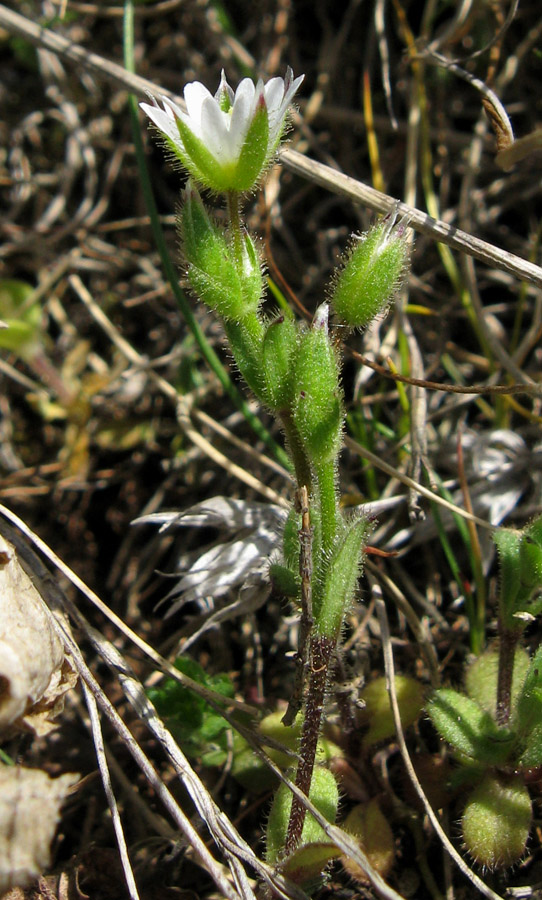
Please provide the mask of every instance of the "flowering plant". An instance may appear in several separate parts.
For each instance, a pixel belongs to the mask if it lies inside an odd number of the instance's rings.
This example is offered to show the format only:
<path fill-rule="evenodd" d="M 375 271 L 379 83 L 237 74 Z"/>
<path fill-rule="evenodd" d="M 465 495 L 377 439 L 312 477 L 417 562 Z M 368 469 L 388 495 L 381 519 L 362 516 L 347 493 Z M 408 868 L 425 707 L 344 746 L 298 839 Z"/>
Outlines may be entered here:
<path fill-rule="evenodd" d="M 187 279 L 196 295 L 220 317 L 238 369 L 252 392 L 279 419 L 284 431 L 297 483 L 295 502 L 285 523 L 282 559 L 269 568 L 274 590 L 296 602 L 301 610 L 295 686 L 284 721 L 285 728 L 294 725 L 299 711 L 303 710 L 296 785 L 331 822 L 337 811 L 339 793 L 334 776 L 316 765 L 329 674 L 346 612 L 356 589 L 370 526 L 362 516 L 346 518 L 340 508 L 337 473 L 345 416 L 341 379 L 339 329 L 363 327 L 388 305 L 405 269 L 408 247 L 401 224 L 395 228 L 395 216 L 372 229 L 347 255 L 330 289 L 329 301 L 320 305 L 309 328 L 288 311 L 268 318 L 262 311 L 265 286 L 258 246 L 241 222 L 240 195 L 255 188 L 284 134 L 288 108 L 303 79 L 288 69 L 285 79 L 275 77 L 266 84 L 243 79 L 234 93 L 224 75 L 214 97 L 201 83 L 189 83 L 184 90 L 187 113 L 167 98 L 141 106 L 191 176 L 183 193 L 178 226 Z M 284 784 L 276 795 L 267 828 L 267 860 L 280 864 L 284 872 L 302 884 L 308 883 L 337 852 L 296 795 L 284 794 Z M 207 188 L 226 197 L 229 219 L 226 230 L 208 211 L 197 187 Z"/>
<path fill-rule="evenodd" d="M 214 96 L 199 81 L 186 84 L 184 95 L 187 111 L 183 112 L 177 104 L 163 96 L 161 108 L 153 96 L 152 103 L 140 103 L 141 107 L 165 138 L 168 147 L 200 185 L 217 192 L 237 191 L 246 192 L 254 188 L 273 155 L 283 134 L 289 106 L 305 76 L 294 78 L 292 69 L 288 67 L 285 79 L 276 76 L 265 84 L 261 78 L 255 86 L 250 78 L 243 79 L 235 92 L 230 86 L 223 70 L 220 84 Z"/>

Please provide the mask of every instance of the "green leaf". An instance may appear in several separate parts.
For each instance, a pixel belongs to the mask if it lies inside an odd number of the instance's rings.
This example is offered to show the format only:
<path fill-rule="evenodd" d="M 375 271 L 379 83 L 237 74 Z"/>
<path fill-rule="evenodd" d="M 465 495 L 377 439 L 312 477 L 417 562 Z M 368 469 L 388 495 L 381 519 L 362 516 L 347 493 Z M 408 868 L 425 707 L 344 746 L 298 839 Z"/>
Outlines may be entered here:
<path fill-rule="evenodd" d="M 343 827 L 346 832 L 356 838 L 362 851 L 370 864 L 383 878 L 387 877 L 395 861 L 395 839 L 387 818 L 383 813 L 376 797 L 367 802 L 356 806 L 349 812 L 344 822 Z M 349 875 L 358 882 L 364 884 L 368 883 L 367 877 L 360 865 L 347 857 L 343 855 L 342 863 Z"/>
<path fill-rule="evenodd" d="M 222 763 L 226 755 L 225 733 L 229 727 L 228 723 L 201 697 L 173 679 L 167 678 L 158 687 L 149 689 L 148 696 L 164 719 L 178 742 L 182 744 L 189 756 L 199 756 L 217 752 Z M 226 674 L 210 675 L 194 660 L 188 657 L 179 657 L 175 663 L 175 667 L 193 680 L 226 697 L 234 697 L 234 684 Z M 215 747 L 218 740 L 220 747 Z"/>
<path fill-rule="evenodd" d="M 507 777 L 488 774 L 469 797 L 462 818 L 462 831 L 465 848 L 479 865 L 492 869 L 507 867 L 517 862 L 525 851 L 532 820 L 532 807 L 530 797 L 521 777 L 515 776 Z"/>
<path fill-rule="evenodd" d="M 362 711 L 362 723 L 369 722 L 369 728 L 363 742 L 364 747 L 368 747 L 395 736 L 396 730 L 385 677 L 381 677 L 371 680 L 363 689 L 360 698 L 365 705 Z M 415 722 L 423 709 L 424 701 L 424 689 L 420 682 L 408 676 L 395 675 L 395 688 L 402 726 L 406 728 Z"/>
<path fill-rule="evenodd" d="M 497 686 L 499 657 L 498 650 L 490 649 L 477 658 L 467 669 L 465 681 L 466 692 L 471 699 L 478 703 L 480 707 L 488 712 L 495 718 L 497 701 Z M 530 663 L 530 656 L 524 648 L 518 647 L 515 652 L 513 677 L 511 692 L 511 709 L 513 717 L 517 705 L 517 701 L 522 689 Z"/>
<path fill-rule="evenodd" d="M 490 714 L 467 696 L 449 688 L 443 688 L 435 691 L 427 707 L 427 711 L 441 737 L 445 740 L 457 751 L 479 762 L 485 762 L 490 765 L 504 764 L 509 758 L 515 747 L 515 735 L 507 728 L 497 726 Z"/>
<path fill-rule="evenodd" d="M 29 360 L 38 352 L 43 341 L 41 330 L 42 311 L 39 303 L 28 304 L 28 300 L 34 292 L 33 287 L 26 282 L 14 279 L 0 279 L 0 318 L 8 328 L 0 327 L 0 347 L 15 353 L 22 359 Z"/>
<path fill-rule="evenodd" d="M 327 566 L 323 590 L 313 597 L 313 611 L 316 629 L 319 633 L 333 638 L 339 636 L 345 614 L 353 598 L 361 572 L 366 541 L 372 527 L 367 518 L 357 518 L 347 525 L 332 552 L 332 557 Z"/>
<path fill-rule="evenodd" d="M 533 726 L 526 738 L 524 750 L 516 761 L 517 768 L 524 770 L 536 768 L 542 766 L 542 723 L 538 723 Z"/>
<path fill-rule="evenodd" d="M 527 622 L 542 611 L 542 517 L 538 517 L 520 533 L 506 529 L 499 529 L 493 537 L 499 551 L 500 573 L 500 616 L 502 625 L 508 630 L 518 632 L 523 630 Z"/>
<path fill-rule="evenodd" d="M 286 566 L 276 563 L 272 563 L 269 568 L 269 575 L 274 592 L 280 596 L 295 599 L 300 598 L 301 586 L 300 575 Z"/>
<path fill-rule="evenodd" d="M 274 798 L 268 820 L 266 840 L 267 844 L 267 860 L 271 863 L 276 863 L 284 860 L 284 850 L 293 796 L 290 790 L 285 784 L 281 783 Z M 314 769 L 309 798 L 330 823 L 335 823 L 339 800 L 338 786 L 333 774 L 328 770 L 316 765 Z M 299 845 L 299 849 L 310 844 L 321 844 L 328 845 L 328 840 L 323 829 L 308 812 L 305 820 Z M 311 874 L 318 874 L 327 861 L 318 854 L 318 872 L 314 873 L 311 868 Z"/>

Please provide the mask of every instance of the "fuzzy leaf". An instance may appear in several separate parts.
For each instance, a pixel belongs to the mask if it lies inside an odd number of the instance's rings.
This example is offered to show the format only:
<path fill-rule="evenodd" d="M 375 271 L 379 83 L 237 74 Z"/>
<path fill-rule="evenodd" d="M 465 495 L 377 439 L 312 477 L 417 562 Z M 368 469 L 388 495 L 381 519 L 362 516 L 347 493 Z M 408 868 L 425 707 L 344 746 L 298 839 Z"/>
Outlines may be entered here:
<path fill-rule="evenodd" d="M 427 711 L 441 737 L 445 740 L 457 751 L 480 762 L 485 762 L 491 765 L 498 765 L 506 762 L 514 748 L 516 736 L 507 728 L 497 726 L 490 714 L 467 696 L 449 688 L 443 688 L 435 691 L 427 707 Z"/>
<path fill-rule="evenodd" d="M 384 740 L 394 737 L 396 732 L 385 677 L 379 677 L 371 681 L 364 689 L 361 695 L 361 700 L 366 704 L 362 714 L 362 719 L 369 722 L 369 730 L 364 739 L 363 743 L 365 747 L 369 747 Z M 395 678 L 395 687 L 403 729 L 414 723 L 423 709 L 424 697 L 423 687 L 416 679 L 398 674 Z"/>
<path fill-rule="evenodd" d="M 267 858 L 269 862 L 276 863 L 282 861 L 292 802 L 292 794 L 290 790 L 285 784 L 281 783 L 274 798 L 268 820 L 266 840 L 267 844 Z M 338 786 L 333 774 L 328 770 L 316 765 L 313 774 L 309 797 L 319 811 L 331 822 L 335 823 L 339 800 Z M 329 844 L 326 835 L 322 828 L 308 812 L 304 824 L 299 846 L 299 850 L 310 844 Z M 327 860 L 320 857 L 318 863 L 320 872 Z"/>
<path fill-rule="evenodd" d="M 350 523 L 334 549 L 332 558 L 327 567 L 324 586 L 318 601 L 314 597 L 314 609 L 315 627 L 320 634 L 338 638 L 345 614 L 353 598 L 361 571 L 366 538 L 372 527 L 366 518 L 358 518 Z"/>
<path fill-rule="evenodd" d="M 525 851 L 531 825 L 532 809 L 529 794 L 521 778 L 516 776 L 506 779 L 489 773 L 473 792 L 466 804 L 462 819 L 463 838 L 466 849 L 479 865 L 492 869 L 510 866 L 517 862 Z"/>

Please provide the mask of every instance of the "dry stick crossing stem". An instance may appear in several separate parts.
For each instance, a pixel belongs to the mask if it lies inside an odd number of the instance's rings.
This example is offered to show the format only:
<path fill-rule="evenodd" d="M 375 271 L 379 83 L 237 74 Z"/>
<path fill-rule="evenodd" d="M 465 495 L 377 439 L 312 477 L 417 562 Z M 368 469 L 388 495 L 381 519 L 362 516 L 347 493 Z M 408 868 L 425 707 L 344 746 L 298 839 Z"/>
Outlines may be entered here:
<path fill-rule="evenodd" d="M 295 660 L 296 666 L 293 693 L 282 721 L 285 726 L 292 726 L 303 702 L 303 696 L 308 664 L 309 644 L 313 624 L 312 603 L 312 530 L 310 522 L 310 514 L 308 490 L 306 485 L 302 485 L 296 493 L 296 507 L 301 514 L 301 528 L 299 532 L 300 548 L 299 568 L 301 580 L 301 614 L 299 626 L 298 647 Z"/>

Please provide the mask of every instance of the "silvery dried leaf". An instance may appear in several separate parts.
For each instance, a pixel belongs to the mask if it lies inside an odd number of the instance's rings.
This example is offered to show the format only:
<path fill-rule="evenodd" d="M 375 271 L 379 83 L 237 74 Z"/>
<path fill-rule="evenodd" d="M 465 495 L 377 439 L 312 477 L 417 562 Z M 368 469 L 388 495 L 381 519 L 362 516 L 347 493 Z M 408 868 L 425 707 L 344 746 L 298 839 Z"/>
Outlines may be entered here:
<path fill-rule="evenodd" d="M 37 878 L 50 865 L 50 848 L 60 816 L 59 812 L 69 790 L 78 779 L 78 775 L 66 774 L 52 780 L 46 773 L 38 769 L 27 769 L 22 767 L 1 765 L 0 770 L 0 895 L 15 886 L 24 887 Z"/>
<path fill-rule="evenodd" d="M 0 694 L 0 733 L 24 726 L 23 719 L 50 691 L 55 681 L 60 682 L 64 656 L 63 646 L 52 624 L 51 614 L 33 583 L 19 563 L 14 546 L 0 536 L 0 683 L 2 687 Z"/>
<path fill-rule="evenodd" d="M 223 535 L 205 552 L 193 555 L 185 573 L 168 595 L 169 599 L 181 596 L 180 600 L 169 610 L 168 615 L 172 614 L 188 601 L 201 601 L 207 597 L 220 597 L 234 588 L 239 588 L 255 576 L 264 581 L 270 556 L 280 548 L 280 537 L 287 514 L 286 510 L 276 505 L 232 499 L 219 496 L 198 504 L 182 512 L 155 513 L 135 520 L 134 524 L 151 524 L 160 525 L 160 531 L 178 527 L 215 527 L 220 529 Z"/>

